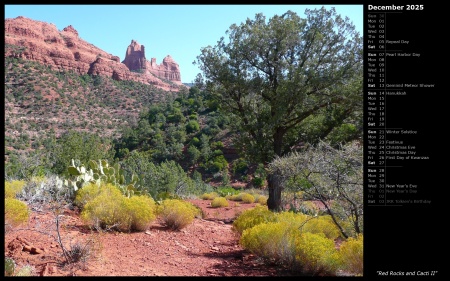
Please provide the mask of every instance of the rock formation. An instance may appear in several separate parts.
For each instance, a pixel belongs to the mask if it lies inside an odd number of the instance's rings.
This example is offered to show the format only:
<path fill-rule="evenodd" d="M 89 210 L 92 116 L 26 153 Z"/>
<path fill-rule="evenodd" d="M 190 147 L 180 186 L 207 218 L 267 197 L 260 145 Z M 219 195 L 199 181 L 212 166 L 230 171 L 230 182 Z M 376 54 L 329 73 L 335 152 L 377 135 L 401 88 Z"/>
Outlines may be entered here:
<path fill-rule="evenodd" d="M 164 59 L 162 65 L 152 64 L 145 59 L 144 47 L 133 40 L 127 51 L 126 59 L 121 63 L 119 57 L 112 55 L 81 39 L 75 28 L 70 25 L 59 31 L 54 24 L 34 20 L 20 16 L 13 19 L 5 19 L 5 57 L 14 57 L 36 61 L 49 66 L 56 70 L 74 71 L 80 75 L 89 74 L 107 76 L 117 80 L 131 80 L 152 85 L 165 90 L 178 91 L 181 84 L 178 64 L 169 56 Z M 133 71 L 137 69 L 149 70 L 141 73 Z"/>
<path fill-rule="evenodd" d="M 130 45 L 128 46 L 125 57 L 124 61 L 122 61 L 130 70 L 134 71 L 145 70 L 147 67 L 146 63 L 145 50 L 145 46 L 141 45 L 134 40 L 132 40 Z"/>
<path fill-rule="evenodd" d="M 181 84 L 180 71 L 179 66 L 173 59 L 170 55 L 166 56 L 163 60 L 162 64 L 158 65 L 156 62 L 156 58 L 151 58 L 150 62 L 146 58 L 145 53 L 145 49 L 144 45 L 140 45 L 136 40 L 132 40 L 130 45 L 128 47 L 126 52 L 125 59 L 121 62 L 124 64 L 132 71 L 138 71 L 144 73 L 150 73 L 156 76 L 173 82 L 177 84 Z"/>
<path fill-rule="evenodd" d="M 172 81 L 176 81 L 181 83 L 179 66 L 173 59 L 170 55 L 167 55 L 163 60 L 162 64 L 157 66 L 156 62 L 156 58 L 152 58 L 150 65 L 151 65 L 151 70 L 155 75 L 159 77 L 163 77 L 168 80 Z"/>

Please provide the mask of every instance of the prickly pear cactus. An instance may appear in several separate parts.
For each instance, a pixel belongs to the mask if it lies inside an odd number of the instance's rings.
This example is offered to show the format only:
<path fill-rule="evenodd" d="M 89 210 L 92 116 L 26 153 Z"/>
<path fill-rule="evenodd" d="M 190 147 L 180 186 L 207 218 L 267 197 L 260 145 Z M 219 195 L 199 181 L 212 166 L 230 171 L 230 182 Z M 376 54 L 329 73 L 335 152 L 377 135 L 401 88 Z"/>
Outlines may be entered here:
<path fill-rule="evenodd" d="M 125 180 L 124 172 L 121 168 L 119 163 L 117 163 L 112 166 L 105 160 L 101 160 L 97 161 L 91 160 L 88 164 L 89 169 L 86 169 L 83 165 L 77 166 L 72 158 L 72 165 L 68 167 L 68 171 L 74 178 L 66 181 L 64 183 L 76 191 L 89 183 L 94 183 L 99 184 L 102 182 L 112 184 L 119 187 L 124 195 L 128 197 L 145 193 L 141 190 L 143 186 L 143 181 L 137 175 L 133 174 L 130 183 L 126 183 Z"/>

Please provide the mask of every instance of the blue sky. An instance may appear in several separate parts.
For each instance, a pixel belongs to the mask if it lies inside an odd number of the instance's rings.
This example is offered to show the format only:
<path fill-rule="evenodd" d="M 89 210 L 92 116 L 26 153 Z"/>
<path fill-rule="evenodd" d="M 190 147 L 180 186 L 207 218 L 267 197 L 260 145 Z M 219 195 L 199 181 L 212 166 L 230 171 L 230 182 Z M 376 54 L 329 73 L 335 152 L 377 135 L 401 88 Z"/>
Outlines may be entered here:
<path fill-rule="evenodd" d="M 121 61 L 124 59 L 127 48 L 132 39 L 145 46 L 146 59 L 156 58 L 156 62 L 160 64 L 165 56 L 170 55 L 179 64 L 182 82 L 191 83 L 200 71 L 198 67 L 192 63 L 200 53 L 201 48 L 209 45 L 214 46 L 232 24 L 240 24 L 248 18 L 253 19 L 256 13 L 263 13 L 268 19 L 275 15 L 280 15 L 289 10 L 296 12 L 300 17 L 304 17 L 305 8 L 313 9 L 322 7 L 322 5 L 202 5 L 192 4 L 188 5 L 4 5 L 5 18 L 13 18 L 21 16 L 36 20 L 55 24 L 59 31 L 71 24 L 78 31 L 80 38 L 111 54 L 119 57 Z M 323 5 L 327 8 L 335 7 L 338 14 L 349 17 L 362 36 L 363 32 L 363 5 Z"/>

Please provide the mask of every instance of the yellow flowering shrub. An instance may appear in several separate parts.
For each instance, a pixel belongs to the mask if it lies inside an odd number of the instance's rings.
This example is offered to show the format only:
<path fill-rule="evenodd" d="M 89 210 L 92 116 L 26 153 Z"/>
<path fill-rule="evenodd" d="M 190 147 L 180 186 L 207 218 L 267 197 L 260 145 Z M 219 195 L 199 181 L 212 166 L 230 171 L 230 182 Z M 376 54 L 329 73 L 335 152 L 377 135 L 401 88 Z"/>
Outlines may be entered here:
<path fill-rule="evenodd" d="M 161 202 L 161 203 L 157 208 L 157 214 L 163 221 L 167 226 L 175 230 L 179 230 L 187 226 L 193 221 L 196 216 L 200 215 L 198 208 L 191 203 L 186 201 L 175 199 L 168 199 Z"/>
<path fill-rule="evenodd" d="M 359 275 L 363 275 L 363 235 L 359 234 L 356 238 L 351 237 L 342 243 L 340 247 L 339 252 L 343 267 L 343 270 Z"/>
<path fill-rule="evenodd" d="M 5 198 L 5 223 L 10 225 L 14 227 L 23 224 L 27 222 L 29 217 L 29 210 L 27 205 L 23 202 L 17 199 L 13 198 Z"/>
<path fill-rule="evenodd" d="M 238 233 L 241 234 L 245 229 L 250 228 L 262 223 L 271 222 L 275 221 L 275 214 L 269 210 L 268 210 L 267 206 L 263 206 L 261 205 L 244 211 L 239 215 L 233 223 L 232 229 Z"/>
<path fill-rule="evenodd" d="M 216 197 L 212 200 L 211 205 L 211 207 L 216 208 L 223 207 L 227 207 L 230 205 L 225 197 Z"/>
<path fill-rule="evenodd" d="M 25 184 L 25 181 L 19 180 L 14 180 L 12 181 L 5 181 L 5 198 L 15 198 L 16 195 L 21 192 Z"/>

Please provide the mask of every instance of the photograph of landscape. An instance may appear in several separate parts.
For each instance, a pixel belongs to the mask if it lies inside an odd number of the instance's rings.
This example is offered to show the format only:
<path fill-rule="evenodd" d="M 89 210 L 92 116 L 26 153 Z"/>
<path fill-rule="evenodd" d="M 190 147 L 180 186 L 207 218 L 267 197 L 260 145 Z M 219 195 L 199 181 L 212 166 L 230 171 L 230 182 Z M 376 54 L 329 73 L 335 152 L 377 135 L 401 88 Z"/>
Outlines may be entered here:
<path fill-rule="evenodd" d="M 5 276 L 199 276 L 251 277 L 270 276 L 364 277 L 364 79 L 364 5 L 26 5 L 6 4 L 4 8 L 5 52 L 4 74 L 5 136 L 5 227 L 4 232 Z"/>

